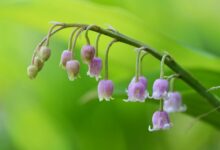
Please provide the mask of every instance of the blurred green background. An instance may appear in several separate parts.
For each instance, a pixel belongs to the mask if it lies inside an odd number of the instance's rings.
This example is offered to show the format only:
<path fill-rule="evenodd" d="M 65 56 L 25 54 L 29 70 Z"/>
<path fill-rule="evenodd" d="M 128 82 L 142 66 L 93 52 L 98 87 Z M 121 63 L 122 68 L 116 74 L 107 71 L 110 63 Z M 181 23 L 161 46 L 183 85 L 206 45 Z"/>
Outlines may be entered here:
<path fill-rule="evenodd" d="M 0 0 L 0 7 L 0 137 L 0 150 L 138 150 L 151 149 L 158 150 L 162 149 L 171 150 L 220 150 L 220 115 L 216 112 L 209 115 L 191 125 L 197 116 L 214 108 L 209 103 L 181 81 L 176 81 L 176 89 L 182 92 L 184 102 L 188 107 L 187 113 L 172 114 L 171 119 L 174 125 L 171 130 L 151 133 L 146 130 L 151 123 L 151 116 L 158 107 L 158 102 L 148 101 L 144 104 L 136 103 L 125 103 L 121 100 L 126 98 L 125 89 L 130 80 L 134 76 L 135 64 L 135 53 L 132 47 L 122 44 L 115 44 L 110 51 L 109 66 L 109 76 L 114 82 L 115 86 L 114 101 L 98 103 L 96 90 L 97 82 L 86 76 L 87 66 L 81 65 L 81 78 L 73 82 L 68 81 L 66 73 L 58 65 L 62 50 L 66 49 L 69 35 L 71 31 L 67 29 L 59 33 L 51 39 L 50 46 L 52 50 L 52 56 L 34 81 L 28 80 L 26 73 L 26 68 L 30 63 L 32 54 L 35 47 L 46 34 L 50 26 L 49 21 L 56 21 L 72 23 L 81 23 L 96 24 L 106 28 L 110 25 L 119 31 L 138 40 L 142 41 L 162 52 L 167 51 L 185 68 L 205 86 L 209 87 L 220 84 L 220 46 L 219 42 L 220 36 L 220 0 L 214 0 L 97 0 Z M 159 75 L 159 61 L 149 55 L 144 60 L 143 72 L 149 81 L 149 92 L 153 82 Z M 100 55 L 103 59 L 105 46 L 110 39 L 103 36 L 100 41 Z M 80 49 L 85 40 L 83 35 L 77 42 L 76 54 L 79 59 Z M 90 32 L 91 40 L 94 44 L 95 33 Z M 166 68 L 166 74 L 172 73 Z M 219 96 L 219 91 L 212 92 Z"/>

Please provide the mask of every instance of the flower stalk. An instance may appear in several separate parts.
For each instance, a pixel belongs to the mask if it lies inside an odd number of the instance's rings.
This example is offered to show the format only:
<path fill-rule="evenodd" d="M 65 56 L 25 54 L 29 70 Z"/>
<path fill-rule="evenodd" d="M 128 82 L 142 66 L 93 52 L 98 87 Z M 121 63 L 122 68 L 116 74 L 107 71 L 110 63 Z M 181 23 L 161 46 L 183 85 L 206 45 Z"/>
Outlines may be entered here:
<path fill-rule="evenodd" d="M 117 39 L 113 39 L 108 45 L 105 52 L 105 77 L 104 77 L 107 81 L 108 77 L 108 56 L 110 48 L 116 41 L 117 43 Z"/>

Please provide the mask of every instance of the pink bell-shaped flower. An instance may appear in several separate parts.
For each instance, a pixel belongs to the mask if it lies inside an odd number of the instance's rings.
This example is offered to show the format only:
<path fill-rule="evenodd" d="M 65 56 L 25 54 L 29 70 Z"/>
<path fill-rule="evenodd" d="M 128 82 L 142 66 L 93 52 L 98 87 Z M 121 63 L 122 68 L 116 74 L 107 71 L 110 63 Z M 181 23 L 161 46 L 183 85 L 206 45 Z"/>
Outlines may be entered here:
<path fill-rule="evenodd" d="M 170 123 L 170 121 L 168 113 L 164 111 L 158 111 L 154 112 L 152 119 L 153 128 L 152 128 L 149 126 L 148 130 L 152 132 L 153 131 L 168 129 L 172 127 L 172 123 Z"/>
<path fill-rule="evenodd" d="M 102 68 L 102 60 L 100 58 L 96 57 L 94 57 L 91 61 L 89 65 L 88 64 L 89 68 L 89 71 L 88 69 L 87 75 L 89 75 L 91 77 L 95 77 L 97 81 L 101 76 L 100 75 Z"/>
<path fill-rule="evenodd" d="M 165 98 L 167 95 L 169 89 L 169 85 L 168 80 L 164 79 L 160 79 L 162 78 L 155 80 L 154 84 L 153 85 L 153 91 L 152 98 L 159 100 Z"/>
<path fill-rule="evenodd" d="M 180 93 L 178 92 L 169 92 L 167 97 L 164 101 L 164 107 L 163 107 L 165 111 L 169 113 L 174 112 L 181 112 L 186 111 L 186 105 L 183 105 L 182 102 L 182 98 Z"/>
<path fill-rule="evenodd" d="M 114 88 L 113 82 L 110 80 L 100 80 L 98 86 L 98 93 L 99 101 L 104 101 L 102 100 L 110 101 L 112 98 L 113 100 L 112 96 Z"/>
<path fill-rule="evenodd" d="M 148 97 L 148 93 L 146 89 L 147 85 L 147 79 L 145 77 L 141 76 L 140 78 L 139 76 L 139 81 L 136 81 L 136 77 L 133 78 L 130 83 L 127 90 L 126 90 L 128 97 L 129 98 L 123 101 L 127 102 L 144 102 L 147 97 Z"/>

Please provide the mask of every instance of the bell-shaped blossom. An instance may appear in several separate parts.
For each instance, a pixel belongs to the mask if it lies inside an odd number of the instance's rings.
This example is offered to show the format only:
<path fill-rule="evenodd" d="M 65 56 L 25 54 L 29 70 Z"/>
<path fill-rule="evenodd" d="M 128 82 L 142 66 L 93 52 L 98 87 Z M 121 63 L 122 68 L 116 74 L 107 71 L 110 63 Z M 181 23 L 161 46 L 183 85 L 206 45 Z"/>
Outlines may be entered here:
<path fill-rule="evenodd" d="M 138 81 L 136 81 L 136 77 L 133 78 L 130 83 L 127 90 L 126 90 L 128 97 L 129 98 L 123 101 L 128 102 L 144 102 L 147 97 L 148 97 L 148 93 L 146 89 L 147 83 L 147 82 L 146 78 L 142 76 L 141 78 L 140 76 Z"/>
<path fill-rule="evenodd" d="M 169 85 L 168 80 L 164 79 L 160 79 L 162 78 L 155 80 L 153 86 L 153 91 L 152 98 L 159 100 L 165 98 L 167 95 L 169 89 Z"/>
<path fill-rule="evenodd" d="M 72 60 L 72 51 L 68 50 L 64 50 L 62 53 L 60 62 L 60 66 L 64 68 L 66 67 L 66 65 L 67 61 Z"/>
<path fill-rule="evenodd" d="M 33 79 L 37 76 L 38 72 L 38 67 L 34 65 L 29 65 L 31 66 L 28 66 L 27 70 L 27 74 L 30 79 Z"/>
<path fill-rule="evenodd" d="M 186 111 L 186 105 L 183 105 L 182 102 L 182 98 L 180 93 L 178 92 L 169 92 L 167 97 L 164 101 L 164 110 L 169 113 L 174 112 L 181 112 Z"/>
<path fill-rule="evenodd" d="M 96 57 L 94 57 L 91 61 L 89 65 L 88 64 L 89 68 L 89 71 L 88 69 L 87 75 L 89 75 L 91 77 L 95 77 L 97 81 L 101 76 L 100 75 L 102 68 L 102 60 L 100 58 Z"/>
<path fill-rule="evenodd" d="M 42 46 L 39 51 L 39 57 L 43 62 L 48 60 L 51 54 L 51 52 L 50 48 L 49 48 L 46 46 Z"/>
<path fill-rule="evenodd" d="M 81 57 L 83 62 L 87 64 L 89 64 L 95 55 L 95 48 L 93 46 L 89 45 L 86 45 L 82 47 L 81 52 Z"/>
<path fill-rule="evenodd" d="M 170 123 L 170 121 L 168 113 L 164 111 L 158 111 L 154 112 L 152 119 L 153 128 L 152 129 L 150 125 L 148 129 L 150 131 L 154 131 L 168 129 L 172 127 L 172 123 Z"/>
<path fill-rule="evenodd" d="M 100 80 L 98 86 L 98 93 L 99 101 L 104 101 L 102 100 L 110 101 L 112 98 L 113 100 L 112 96 L 114 88 L 113 82 L 110 80 Z"/>
<path fill-rule="evenodd" d="M 79 61 L 75 60 L 69 60 L 71 61 L 67 61 L 66 65 L 66 69 L 68 76 L 69 80 L 71 80 L 72 81 L 78 77 L 78 75 L 80 67 Z"/>

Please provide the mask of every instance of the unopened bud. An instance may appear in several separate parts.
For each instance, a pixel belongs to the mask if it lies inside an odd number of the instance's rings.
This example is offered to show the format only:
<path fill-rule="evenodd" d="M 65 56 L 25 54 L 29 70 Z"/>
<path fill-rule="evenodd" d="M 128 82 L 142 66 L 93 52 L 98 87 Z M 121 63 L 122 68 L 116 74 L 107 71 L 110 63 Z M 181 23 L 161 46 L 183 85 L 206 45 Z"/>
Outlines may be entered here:
<path fill-rule="evenodd" d="M 46 47 L 47 46 L 42 46 L 39 51 L 39 57 L 43 62 L 48 60 L 51 54 L 51 52 L 50 48 Z"/>
<path fill-rule="evenodd" d="M 79 72 L 80 66 L 79 62 L 76 60 L 69 60 L 71 61 L 67 61 L 66 65 L 66 69 L 68 76 L 69 80 L 73 81 L 73 80 L 77 78 Z"/>
<path fill-rule="evenodd" d="M 33 65 L 29 65 L 31 66 L 28 66 L 27 70 L 27 74 L 30 79 L 33 79 L 37 76 L 38 70 L 37 66 Z"/>
<path fill-rule="evenodd" d="M 67 61 L 71 60 L 72 58 L 72 51 L 68 50 L 64 50 L 61 56 L 60 65 L 61 66 L 64 68 L 65 68 Z"/>
<path fill-rule="evenodd" d="M 37 55 L 34 59 L 34 64 L 38 69 L 39 72 L 43 67 L 44 63 Z"/>
<path fill-rule="evenodd" d="M 93 46 L 89 45 L 86 45 L 82 47 L 81 52 L 81 56 L 84 63 L 89 64 L 93 58 L 95 54 L 95 48 Z"/>

